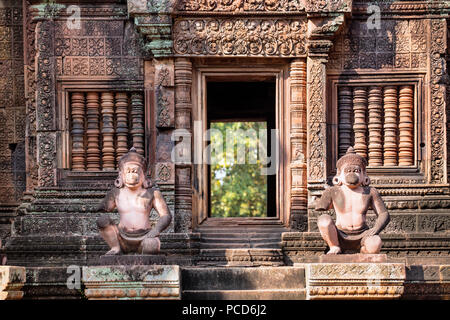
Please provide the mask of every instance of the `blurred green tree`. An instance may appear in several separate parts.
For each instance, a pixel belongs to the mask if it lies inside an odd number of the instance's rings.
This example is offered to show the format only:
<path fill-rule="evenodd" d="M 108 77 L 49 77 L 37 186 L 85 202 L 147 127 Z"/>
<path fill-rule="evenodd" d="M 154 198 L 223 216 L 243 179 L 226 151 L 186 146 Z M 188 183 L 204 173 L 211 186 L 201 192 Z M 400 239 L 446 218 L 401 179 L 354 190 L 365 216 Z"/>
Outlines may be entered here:
<path fill-rule="evenodd" d="M 267 176 L 261 174 L 261 170 L 264 166 L 260 158 L 265 155 L 258 155 L 259 144 L 267 141 L 259 141 L 260 135 L 260 130 L 267 131 L 267 122 L 212 122 L 211 127 L 210 154 L 212 159 L 210 168 L 211 184 L 211 217 L 262 217 L 267 216 Z"/>

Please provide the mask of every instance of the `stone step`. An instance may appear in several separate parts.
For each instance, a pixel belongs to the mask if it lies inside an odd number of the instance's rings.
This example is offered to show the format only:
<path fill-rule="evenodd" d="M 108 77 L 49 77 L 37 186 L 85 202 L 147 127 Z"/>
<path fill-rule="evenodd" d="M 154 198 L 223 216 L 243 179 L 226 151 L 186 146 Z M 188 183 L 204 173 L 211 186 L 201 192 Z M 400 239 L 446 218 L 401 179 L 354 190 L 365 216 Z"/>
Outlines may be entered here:
<path fill-rule="evenodd" d="M 284 264 L 283 253 L 279 247 L 275 248 L 214 248 L 200 249 L 200 254 L 198 264 L 200 266 L 245 266 L 249 267 L 264 266 L 283 266 Z"/>
<path fill-rule="evenodd" d="M 236 267 L 222 268 L 218 267 L 196 268 L 182 268 L 182 298 L 194 300 L 197 299 L 234 299 L 238 300 L 255 299 L 306 299 L 304 267 L 276 267 L 240 268 Z"/>
<path fill-rule="evenodd" d="M 266 290 L 186 290 L 182 292 L 182 299 L 189 300 L 306 300 L 306 289 L 288 289 L 284 290 L 276 289 L 270 289 Z"/>
<path fill-rule="evenodd" d="M 201 241 L 208 242 L 227 242 L 250 241 L 268 241 L 266 242 L 274 241 L 281 242 L 281 235 L 274 234 L 260 235 L 248 235 L 228 234 L 206 235 L 202 234 Z"/>
<path fill-rule="evenodd" d="M 281 247 L 279 242 L 260 242 L 262 243 L 254 242 L 236 242 L 234 243 L 201 243 L 201 248 L 204 249 L 217 249 L 224 248 L 222 249 L 235 248 L 272 248 L 276 249 Z"/>

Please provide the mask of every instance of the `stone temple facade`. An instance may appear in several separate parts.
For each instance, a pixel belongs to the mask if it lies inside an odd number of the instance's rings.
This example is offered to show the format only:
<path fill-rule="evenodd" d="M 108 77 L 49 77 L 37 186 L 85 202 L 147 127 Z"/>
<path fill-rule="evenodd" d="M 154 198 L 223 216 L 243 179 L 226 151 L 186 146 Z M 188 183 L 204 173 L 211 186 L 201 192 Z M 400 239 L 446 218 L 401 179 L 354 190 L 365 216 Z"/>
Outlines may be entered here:
<path fill-rule="evenodd" d="M 393 261 L 405 261 L 411 282 L 404 296 L 448 296 L 450 291 L 450 121 L 450 1 L 429 1 L 359 0 L 100 0 L 94 1 L 6 0 L 0 3 L 0 235 L 8 265 L 26 266 L 25 297 L 80 297 L 80 292 L 66 288 L 67 265 L 87 266 L 108 250 L 94 223 L 100 214 L 92 212 L 117 177 L 117 159 L 132 146 L 148 159 L 151 169 L 148 173 L 163 193 L 173 216 L 171 225 L 161 237 L 161 250 L 171 262 L 187 268 L 180 271 L 191 289 L 186 289 L 187 298 L 201 291 L 196 267 L 212 277 L 218 265 L 237 274 L 251 272 L 243 267 L 274 267 L 281 274 L 290 266 L 317 261 L 327 249 L 317 229 L 317 216 L 312 205 L 336 173 L 335 162 L 350 146 L 367 159 L 371 184 L 380 191 L 392 218 L 382 235 L 384 253 Z M 262 90 L 273 90 L 274 128 L 279 130 L 279 164 L 275 177 L 276 212 L 266 218 L 208 218 L 208 165 L 194 162 L 195 145 L 206 143 L 202 136 L 208 125 L 209 83 L 260 82 Z M 178 161 L 170 156 L 176 148 Z M 184 133 L 173 138 L 176 129 Z M 416 284 L 418 278 L 429 285 Z"/>

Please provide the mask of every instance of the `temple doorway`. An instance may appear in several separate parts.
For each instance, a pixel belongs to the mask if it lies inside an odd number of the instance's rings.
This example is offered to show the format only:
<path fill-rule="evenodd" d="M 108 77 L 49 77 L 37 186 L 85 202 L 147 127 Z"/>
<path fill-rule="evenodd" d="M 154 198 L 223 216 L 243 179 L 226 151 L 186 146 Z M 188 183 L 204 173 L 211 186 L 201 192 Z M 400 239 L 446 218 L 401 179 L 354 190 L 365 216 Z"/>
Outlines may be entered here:
<path fill-rule="evenodd" d="M 207 126 L 209 142 L 208 185 L 208 218 L 272 218 L 277 216 L 276 203 L 276 173 L 271 174 L 267 169 L 270 165 L 272 133 L 276 128 L 276 82 L 274 78 L 258 81 L 206 81 Z"/>

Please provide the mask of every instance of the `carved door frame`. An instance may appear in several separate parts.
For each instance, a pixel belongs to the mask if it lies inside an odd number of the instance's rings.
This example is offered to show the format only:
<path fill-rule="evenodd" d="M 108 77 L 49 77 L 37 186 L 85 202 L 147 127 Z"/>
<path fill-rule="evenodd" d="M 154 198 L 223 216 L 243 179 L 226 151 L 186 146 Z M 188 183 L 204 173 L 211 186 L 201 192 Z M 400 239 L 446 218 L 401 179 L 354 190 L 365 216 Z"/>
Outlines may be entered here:
<path fill-rule="evenodd" d="M 232 67 L 224 65 L 193 65 L 193 78 L 192 95 L 193 111 L 192 118 L 193 122 L 202 120 L 200 128 L 194 128 L 192 141 L 194 145 L 201 142 L 203 151 L 207 143 L 202 138 L 199 134 L 199 129 L 204 133 L 207 125 L 206 112 L 207 108 L 206 101 L 206 84 L 207 80 L 212 78 L 217 79 L 230 79 L 230 77 L 238 77 L 240 81 L 244 80 L 268 78 L 274 78 L 276 82 L 276 101 L 275 105 L 276 129 L 279 129 L 279 164 L 277 169 L 276 188 L 276 197 L 277 209 L 276 218 L 270 217 L 260 218 L 267 220 L 280 221 L 287 225 L 289 221 L 289 210 L 288 206 L 289 200 L 288 172 L 287 163 L 289 149 L 288 146 L 289 139 L 287 105 L 288 70 L 289 64 L 287 60 L 285 64 L 275 65 L 264 65 L 252 67 L 242 66 L 237 65 Z M 193 227 L 197 226 L 203 222 L 208 218 L 208 185 L 207 164 L 194 164 L 193 169 Z M 192 148 L 192 158 L 194 159 L 195 148 Z M 242 218 L 244 223 L 246 218 Z"/>

